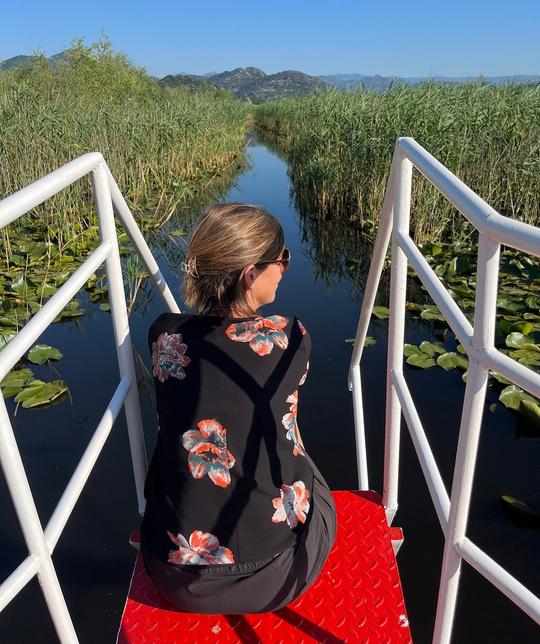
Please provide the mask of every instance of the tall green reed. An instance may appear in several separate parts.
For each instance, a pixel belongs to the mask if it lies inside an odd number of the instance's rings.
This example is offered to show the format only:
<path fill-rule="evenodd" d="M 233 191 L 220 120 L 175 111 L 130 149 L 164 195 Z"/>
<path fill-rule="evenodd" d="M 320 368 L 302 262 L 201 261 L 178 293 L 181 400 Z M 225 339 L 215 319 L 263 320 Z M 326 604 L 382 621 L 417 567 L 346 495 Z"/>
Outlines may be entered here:
<path fill-rule="evenodd" d="M 0 74 L 0 198 L 17 190 L 85 152 L 96 150 L 101 152 L 132 208 L 139 213 L 151 209 L 163 216 L 208 183 L 242 161 L 248 110 L 244 104 L 227 93 L 219 91 L 193 93 L 183 89 L 163 88 L 141 69 L 134 66 L 123 54 L 114 53 L 106 39 L 89 46 L 76 40 L 66 59 L 54 70 L 43 56 L 38 56 L 24 68 Z M 34 211 L 33 226 L 40 224 L 58 238 L 79 234 L 95 218 L 89 208 L 91 187 L 88 177 L 64 191 Z"/>
<path fill-rule="evenodd" d="M 480 83 L 451 86 L 430 82 L 418 87 L 397 86 L 382 94 L 366 91 L 344 93 L 336 91 L 323 92 L 308 98 L 262 104 L 256 108 L 256 123 L 262 129 L 280 135 L 289 161 L 297 202 L 305 210 L 314 211 L 324 218 L 339 218 L 360 223 L 368 229 L 376 227 L 381 208 L 395 141 L 399 136 L 411 136 L 502 214 L 518 218 L 533 224 L 540 224 L 540 187 L 537 180 L 540 172 L 540 85 L 488 86 Z M 461 215 L 421 175 L 415 174 L 411 223 L 416 241 L 464 238 L 472 233 Z"/>

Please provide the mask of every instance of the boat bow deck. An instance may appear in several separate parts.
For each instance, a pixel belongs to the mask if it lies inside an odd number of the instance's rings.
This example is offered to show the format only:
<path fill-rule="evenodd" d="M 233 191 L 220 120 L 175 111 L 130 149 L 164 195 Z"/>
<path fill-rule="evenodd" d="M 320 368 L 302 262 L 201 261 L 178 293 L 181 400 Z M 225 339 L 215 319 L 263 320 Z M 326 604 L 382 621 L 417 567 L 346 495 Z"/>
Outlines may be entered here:
<path fill-rule="evenodd" d="M 155 588 L 146 573 L 140 555 L 137 559 L 118 635 L 118 644 L 169 642 L 292 642 L 296 643 L 319 642 L 392 642 L 412 642 L 392 541 L 400 538 L 400 530 L 388 527 L 384 510 L 379 496 L 375 492 L 337 491 L 333 493 L 338 513 L 336 542 L 319 577 L 306 593 L 286 607 L 274 613 L 238 615 L 206 615 L 179 612 L 166 601 Z"/>

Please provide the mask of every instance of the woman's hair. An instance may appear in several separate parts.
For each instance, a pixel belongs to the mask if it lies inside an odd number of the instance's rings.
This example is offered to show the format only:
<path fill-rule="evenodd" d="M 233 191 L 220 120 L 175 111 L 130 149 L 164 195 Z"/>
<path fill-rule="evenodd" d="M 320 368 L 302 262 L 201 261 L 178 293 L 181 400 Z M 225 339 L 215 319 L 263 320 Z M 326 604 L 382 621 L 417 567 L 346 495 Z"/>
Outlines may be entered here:
<path fill-rule="evenodd" d="M 280 223 L 264 207 L 238 203 L 226 203 L 211 205 L 203 212 L 192 233 L 185 261 L 186 271 L 183 284 L 185 303 L 200 314 L 208 313 L 229 316 L 233 309 L 238 312 L 247 316 L 255 313 L 248 304 L 244 282 L 242 278 L 244 269 L 247 265 L 275 259 L 279 256 L 284 246 L 284 234 Z"/>

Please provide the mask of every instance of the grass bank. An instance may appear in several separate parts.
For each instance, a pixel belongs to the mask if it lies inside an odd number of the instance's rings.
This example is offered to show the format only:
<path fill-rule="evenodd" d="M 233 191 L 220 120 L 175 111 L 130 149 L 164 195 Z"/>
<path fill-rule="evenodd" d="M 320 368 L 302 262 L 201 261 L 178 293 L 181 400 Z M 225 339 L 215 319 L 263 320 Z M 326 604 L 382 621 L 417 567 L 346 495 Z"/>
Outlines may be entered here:
<path fill-rule="evenodd" d="M 428 83 L 417 87 L 396 87 L 384 93 L 330 91 L 307 98 L 267 103 L 256 107 L 256 123 L 260 129 L 279 136 L 291 167 L 296 199 L 301 210 L 315 212 L 326 218 L 342 218 L 359 222 L 369 230 L 377 225 L 395 141 L 400 136 L 412 136 L 461 179 L 501 213 L 536 225 L 540 223 L 540 186 L 537 179 L 540 173 L 540 85 L 516 85 L 495 87 L 479 84 L 467 84 L 455 86 Z M 463 225 L 464 220 L 428 182 L 417 176 L 414 182 L 412 224 L 416 241 L 450 241 L 469 235 L 470 229 Z"/>

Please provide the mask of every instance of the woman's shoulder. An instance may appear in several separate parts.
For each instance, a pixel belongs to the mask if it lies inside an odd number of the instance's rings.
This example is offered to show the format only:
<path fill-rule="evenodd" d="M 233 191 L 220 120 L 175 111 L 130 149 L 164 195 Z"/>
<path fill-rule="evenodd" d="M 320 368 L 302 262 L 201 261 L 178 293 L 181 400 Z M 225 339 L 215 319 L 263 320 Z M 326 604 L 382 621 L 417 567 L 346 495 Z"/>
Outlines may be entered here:
<path fill-rule="evenodd" d="M 174 332 L 185 324 L 193 316 L 189 314 L 179 313 L 174 313 L 166 312 L 158 316 L 150 326 L 148 334 L 150 338 L 154 338 L 165 332 Z"/>
<path fill-rule="evenodd" d="M 220 330 L 230 339 L 241 339 L 246 335 L 274 335 L 285 336 L 291 340 L 295 340 L 299 343 L 309 335 L 305 325 L 297 316 L 288 314 L 274 313 L 243 318 L 238 318 L 180 313 L 166 313 L 159 315 L 150 327 L 148 337 L 151 342 L 164 333 L 173 334 L 195 332 L 203 327 L 206 334 L 210 325 L 218 334 Z"/>
<path fill-rule="evenodd" d="M 277 330 L 281 330 L 289 335 L 297 332 L 304 336 L 307 332 L 306 327 L 300 319 L 294 315 L 279 313 L 272 313 L 263 315 L 240 319 L 236 324 L 234 318 L 229 318 L 230 325 L 235 326 L 240 326 L 272 329 Z"/>

